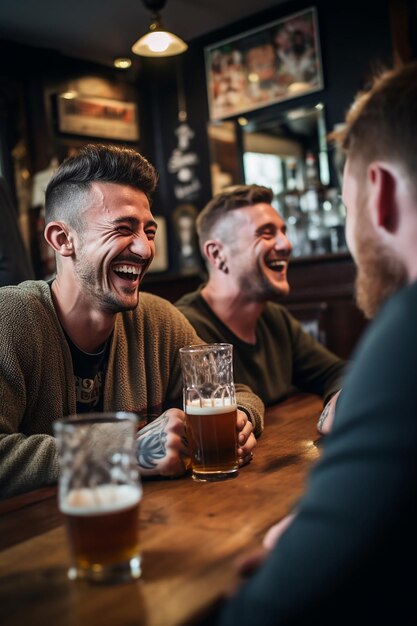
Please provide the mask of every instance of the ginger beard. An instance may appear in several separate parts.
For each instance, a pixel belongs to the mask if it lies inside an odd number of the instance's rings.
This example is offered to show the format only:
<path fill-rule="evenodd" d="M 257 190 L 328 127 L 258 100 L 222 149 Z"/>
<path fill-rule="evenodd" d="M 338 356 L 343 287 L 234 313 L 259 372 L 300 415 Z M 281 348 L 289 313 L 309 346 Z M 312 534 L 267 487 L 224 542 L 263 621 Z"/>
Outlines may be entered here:
<path fill-rule="evenodd" d="M 356 303 L 368 319 L 373 318 L 385 301 L 407 283 L 407 272 L 400 260 L 394 256 L 393 252 L 381 243 L 371 221 L 366 205 L 365 194 L 358 194 L 362 197 L 357 198 L 358 208 L 357 212 L 358 216 L 354 230 L 356 249 L 355 259 L 357 266 L 356 291 Z"/>

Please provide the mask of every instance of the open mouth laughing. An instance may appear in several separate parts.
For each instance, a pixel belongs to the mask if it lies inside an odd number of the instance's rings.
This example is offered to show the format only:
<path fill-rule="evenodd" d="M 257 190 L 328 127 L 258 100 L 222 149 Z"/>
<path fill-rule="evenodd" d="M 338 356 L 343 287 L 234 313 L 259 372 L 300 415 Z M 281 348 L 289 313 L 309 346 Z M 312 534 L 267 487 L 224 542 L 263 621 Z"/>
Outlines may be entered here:
<path fill-rule="evenodd" d="M 145 272 L 148 265 L 147 263 L 129 262 L 123 261 L 125 262 L 117 262 L 112 265 L 111 269 L 114 277 L 117 279 L 116 284 L 135 289 L 137 288 Z"/>
<path fill-rule="evenodd" d="M 267 261 L 266 262 L 266 266 L 273 271 L 278 273 L 282 273 L 286 271 L 288 264 L 288 260 L 286 259 L 271 259 Z"/>
<path fill-rule="evenodd" d="M 139 267 L 129 264 L 118 264 L 113 266 L 113 270 L 117 275 L 119 277 L 126 280 L 131 282 L 135 281 L 139 277 L 143 270 L 143 267 Z"/>

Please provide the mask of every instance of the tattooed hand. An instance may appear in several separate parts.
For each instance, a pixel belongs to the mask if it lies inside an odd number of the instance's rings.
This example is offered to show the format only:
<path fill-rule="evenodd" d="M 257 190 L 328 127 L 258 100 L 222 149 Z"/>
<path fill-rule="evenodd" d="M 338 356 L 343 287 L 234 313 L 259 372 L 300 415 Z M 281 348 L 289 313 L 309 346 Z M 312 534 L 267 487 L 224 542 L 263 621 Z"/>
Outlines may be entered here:
<path fill-rule="evenodd" d="M 186 470 L 186 460 L 189 455 L 188 446 L 185 436 L 184 413 L 181 409 L 171 408 L 165 412 L 159 417 L 139 431 L 137 439 L 138 445 L 136 454 L 140 472 L 142 476 L 153 476 L 157 475 L 175 477 L 184 474 Z"/>
<path fill-rule="evenodd" d="M 333 395 L 324 408 L 321 414 L 317 424 L 317 430 L 322 434 L 326 434 L 330 432 L 333 423 L 336 405 L 336 403 L 340 393 L 340 389 L 338 392 Z"/>

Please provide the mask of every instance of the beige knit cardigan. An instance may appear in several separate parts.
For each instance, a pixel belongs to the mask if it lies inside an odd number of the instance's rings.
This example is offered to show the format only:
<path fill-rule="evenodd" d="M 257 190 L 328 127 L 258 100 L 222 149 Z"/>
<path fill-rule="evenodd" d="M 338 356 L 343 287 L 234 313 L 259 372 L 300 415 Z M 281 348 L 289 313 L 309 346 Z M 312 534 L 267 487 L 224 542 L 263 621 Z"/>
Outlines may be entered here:
<path fill-rule="evenodd" d="M 53 420 L 76 412 L 75 385 L 71 355 L 53 304 L 49 285 L 43 281 L 27 281 L 17 286 L 0 288 L 0 498 L 56 482 L 58 474 L 56 447 L 52 431 Z M 139 305 L 135 310 L 118 314 L 115 321 L 104 388 L 104 410 L 120 410 L 133 411 L 150 420 L 161 414 L 165 407 L 182 405 L 182 382 L 178 349 L 183 346 L 201 342 L 186 318 L 169 302 L 151 294 L 141 293 Z M 236 385 L 239 406 L 247 411 L 258 435 L 262 431 L 264 406 L 261 401 L 247 386 Z"/>

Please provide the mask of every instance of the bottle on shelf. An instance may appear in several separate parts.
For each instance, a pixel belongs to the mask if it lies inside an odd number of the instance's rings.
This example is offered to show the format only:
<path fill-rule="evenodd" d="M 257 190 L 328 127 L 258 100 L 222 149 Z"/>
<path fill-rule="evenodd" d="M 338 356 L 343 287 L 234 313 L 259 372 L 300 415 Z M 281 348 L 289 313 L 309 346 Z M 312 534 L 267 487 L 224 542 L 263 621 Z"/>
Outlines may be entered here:
<path fill-rule="evenodd" d="M 344 232 L 345 216 L 344 207 L 337 189 L 324 186 L 321 181 L 316 155 L 309 150 L 304 162 L 296 157 L 287 157 L 284 161 L 284 190 L 279 197 L 280 209 L 287 225 L 287 235 L 293 247 L 293 256 L 318 255 L 346 250 L 346 245 Z"/>
<path fill-rule="evenodd" d="M 322 187 L 320 179 L 315 155 L 311 152 L 307 152 L 305 162 L 305 175 L 306 179 L 305 192 L 305 207 L 307 212 L 312 211 L 318 211 L 320 207 L 320 203 L 322 199 Z"/>
<path fill-rule="evenodd" d="M 298 165 L 296 159 L 288 159 L 286 163 L 286 188 L 282 200 L 284 217 L 287 225 L 287 235 L 292 245 L 292 256 L 298 256 L 305 255 L 310 253 L 310 245 L 307 236 L 307 225 L 305 215 L 301 209 L 301 193 L 299 189 L 298 174 Z"/>
<path fill-rule="evenodd" d="M 326 189 L 321 182 L 315 154 L 308 150 L 305 160 L 305 171 L 306 185 L 302 200 L 302 207 L 307 215 L 307 236 L 311 246 L 311 254 L 324 254 L 331 251 L 330 234 L 323 221 L 323 205 L 325 198 Z"/>
<path fill-rule="evenodd" d="M 344 229 L 345 219 L 345 213 L 344 206 L 341 200 L 337 188 L 332 188 L 327 190 L 326 194 L 326 198 L 323 203 L 323 221 L 325 228 L 329 231 L 330 239 L 330 248 L 332 253 L 348 249 L 347 248 Z"/>

